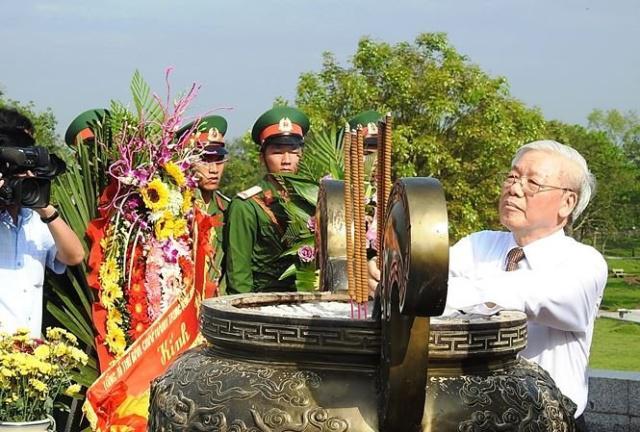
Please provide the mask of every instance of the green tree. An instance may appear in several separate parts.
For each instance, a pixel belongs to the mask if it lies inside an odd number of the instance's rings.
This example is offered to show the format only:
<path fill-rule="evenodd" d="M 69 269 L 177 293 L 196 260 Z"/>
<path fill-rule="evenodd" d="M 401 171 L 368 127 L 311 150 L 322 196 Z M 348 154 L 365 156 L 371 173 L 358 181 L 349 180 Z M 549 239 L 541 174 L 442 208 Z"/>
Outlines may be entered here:
<path fill-rule="evenodd" d="M 623 149 L 627 157 L 640 169 L 640 116 L 634 111 L 621 112 L 615 109 L 606 111 L 596 109 L 591 112 L 588 117 L 588 125 L 589 129 L 605 133 L 612 141 Z"/>
<path fill-rule="evenodd" d="M 35 140 L 37 145 L 47 148 L 51 152 L 55 153 L 68 162 L 72 156 L 72 152 L 62 141 L 55 131 L 57 122 L 52 110 L 49 108 L 43 111 L 37 112 L 34 102 L 24 103 L 4 97 L 4 93 L 0 92 L 0 108 L 11 108 L 17 110 L 29 118 L 34 125 L 35 131 Z"/>
<path fill-rule="evenodd" d="M 594 243 L 599 243 L 599 247 L 603 248 L 607 241 L 622 232 L 626 232 L 634 226 L 640 226 L 640 211 L 638 203 L 640 198 L 640 170 L 630 162 L 622 150 L 614 141 L 612 136 L 604 131 L 593 131 L 578 125 L 568 125 L 553 120 L 547 124 L 547 137 L 572 146 L 584 156 L 597 181 L 596 193 L 592 201 L 583 214 L 573 225 L 574 236 L 580 239 L 586 238 L 595 239 Z"/>
<path fill-rule="evenodd" d="M 381 112 L 392 112 L 395 120 L 394 137 L 394 172 L 396 176 L 434 176 L 442 182 L 447 196 L 452 239 L 482 228 L 497 226 L 498 174 L 508 169 L 515 149 L 526 142 L 539 138 L 544 129 L 544 119 L 538 110 L 528 108 L 521 102 L 510 96 L 507 81 L 501 77 L 491 77 L 457 51 L 442 33 L 426 33 L 418 36 L 413 44 L 405 42 L 394 45 L 375 41 L 368 37 L 362 38 L 348 66 L 340 66 L 331 52 L 324 53 L 322 71 L 303 73 L 298 82 L 296 104 L 311 117 L 313 129 L 326 129 L 333 125 L 344 125 L 347 119 L 365 109 L 375 109 Z"/>

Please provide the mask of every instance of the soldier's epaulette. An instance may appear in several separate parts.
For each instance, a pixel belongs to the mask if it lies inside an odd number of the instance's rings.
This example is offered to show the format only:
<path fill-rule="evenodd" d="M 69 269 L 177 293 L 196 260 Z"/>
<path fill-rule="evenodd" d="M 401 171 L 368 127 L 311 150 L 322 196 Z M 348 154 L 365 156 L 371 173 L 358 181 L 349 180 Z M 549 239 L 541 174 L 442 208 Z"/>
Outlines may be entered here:
<path fill-rule="evenodd" d="M 228 203 L 232 200 L 230 198 L 218 191 L 216 191 L 217 195 L 226 202 Z"/>
<path fill-rule="evenodd" d="M 249 188 L 241 192 L 237 193 L 237 196 L 244 200 L 245 200 L 252 197 L 261 192 L 262 192 L 262 188 L 261 187 L 256 185 Z"/>

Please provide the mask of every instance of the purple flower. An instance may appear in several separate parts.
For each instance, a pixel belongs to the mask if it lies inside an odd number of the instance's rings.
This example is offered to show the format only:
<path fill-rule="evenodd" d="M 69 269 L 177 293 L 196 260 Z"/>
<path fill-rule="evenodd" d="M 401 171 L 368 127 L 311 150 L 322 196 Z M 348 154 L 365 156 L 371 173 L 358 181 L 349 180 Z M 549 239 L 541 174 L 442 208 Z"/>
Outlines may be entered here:
<path fill-rule="evenodd" d="M 138 184 L 145 184 L 148 182 L 149 176 L 149 171 L 144 168 L 140 168 L 133 170 L 131 173 L 134 178 L 138 181 Z"/>
<path fill-rule="evenodd" d="M 141 208 L 142 202 L 142 201 L 138 195 L 135 195 L 129 199 L 125 205 L 125 208 L 130 212 L 134 211 L 139 208 Z"/>
<path fill-rule="evenodd" d="M 298 255 L 301 262 L 307 263 L 312 262 L 315 258 L 315 250 L 312 246 L 306 245 L 305 245 L 298 249 Z"/>
<path fill-rule="evenodd" d="M 316 218 L 313 216 L 309 218 L 307 222 L 307 228 L 308 228 L 310 232 L 315 233 L 317 225 L 316 222 Z"/>
<path fill-rule="evenodd" d="M 178 248 L 174 245 L 174 243 L 170 241 L 166 241 L 162 247 L 163 254 L 165 258 L 165 260 L 169 263 L 176 263 L 178 258 L 179 252 Z"/>

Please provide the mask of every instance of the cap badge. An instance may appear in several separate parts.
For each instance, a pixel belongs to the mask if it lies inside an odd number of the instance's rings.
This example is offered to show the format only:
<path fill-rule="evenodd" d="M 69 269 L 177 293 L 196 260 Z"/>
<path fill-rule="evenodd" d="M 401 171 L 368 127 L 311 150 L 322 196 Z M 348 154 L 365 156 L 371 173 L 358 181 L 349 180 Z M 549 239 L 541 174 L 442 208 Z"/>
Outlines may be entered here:
<path fill-rule="evenodd" d="M 281 132 L 290 132 L 293 130 L 293 126 L 291 121 L 289 118 L 285 117 L 279 121 L 278 130 Z"/>
<path fill-rule="evenodd" d="M 220 140 L 220 137 L 221 135 L 217 128 L 213 127 L 215 128 L 210 128 L 208 134 L 207 139 L 209 142 L 218 141 Z"/>

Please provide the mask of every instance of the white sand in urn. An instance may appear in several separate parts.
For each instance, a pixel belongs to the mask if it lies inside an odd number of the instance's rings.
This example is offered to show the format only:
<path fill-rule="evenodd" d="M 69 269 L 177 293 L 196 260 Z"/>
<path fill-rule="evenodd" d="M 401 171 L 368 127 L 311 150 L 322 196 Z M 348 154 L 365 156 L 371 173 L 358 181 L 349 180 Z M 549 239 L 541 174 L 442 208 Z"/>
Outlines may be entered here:
<path fill-rule="evenodd" d="M 315 317 L 332 318 L 351 319 L 351 306 L 349 303 L 333 301 L 328 301 L 324 302 L 311 302 L 291 303 L 258 307 L 254 309 L 258 311 L 269 315 L 276 316 L 304 318 L 311 318 Z M 373 307 L 373 302 L 368 302 L 367 310 L 368 318 L 370 318 Z M 353 307 L 354 313 L 357 318 L 357 309 L 355 303 Z"/>

